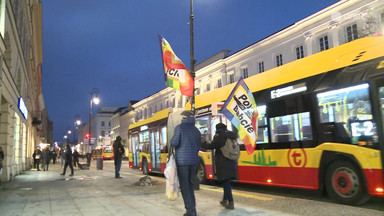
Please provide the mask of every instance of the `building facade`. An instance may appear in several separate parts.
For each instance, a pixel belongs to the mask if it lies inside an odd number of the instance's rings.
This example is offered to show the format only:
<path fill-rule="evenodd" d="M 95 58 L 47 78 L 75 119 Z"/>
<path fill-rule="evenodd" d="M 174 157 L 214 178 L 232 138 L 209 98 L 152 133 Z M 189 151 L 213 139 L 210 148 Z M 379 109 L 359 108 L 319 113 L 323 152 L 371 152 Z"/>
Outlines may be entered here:
<path fill-rule="evenodd" d="M 42 3 L 38 0 L 0 0 L 0 32 L 1 36 L 0 45 L 0 96 L 0 145 L 6 154 L 3 163 L 3 171 L 0 177 L 2 181 L 9 181 L 19 174 L 23 171 L 31 168 L 33 163 L 32 156 L 34 149 L 41 143 L 45 143 L 52 142 L 52 123 L 49 119 L 42 92 L 41 85 L 41 74 L 43 58 L 42 53 Z"/>
<path fill-rule="evenodd" d="M 198 95 L 231 83 L 237 82 L 240 77 L 246 78 L 253 75 L 267 71 L 271 69 L 282 65 L 348 42 L 362 37 L 379 35 L 383 35 L 384 31 L 384 2 L 380 0 L 342 0 L 338 2 L 263 39 L 235 53 L 229 55 L 230 50 L 224 50 L 214 55 L 210 58 L 196 65 L 195 92 Z M 152 116 L 155 112 L 165 108 L 171 107 L 178 108 L 184 107 L 187 101 L 185 97 L 180 95 L 180 92 L 173 89 L 167 88 L 140 101 L 134 105 L 136 122 Z"/>

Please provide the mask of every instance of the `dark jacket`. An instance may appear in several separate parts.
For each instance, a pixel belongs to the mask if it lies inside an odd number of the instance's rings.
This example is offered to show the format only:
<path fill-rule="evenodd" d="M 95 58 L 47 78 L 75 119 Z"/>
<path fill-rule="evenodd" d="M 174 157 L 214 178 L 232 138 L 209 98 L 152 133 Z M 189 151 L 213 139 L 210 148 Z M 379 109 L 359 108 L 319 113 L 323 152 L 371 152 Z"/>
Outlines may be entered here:
<path fill-rule="evenodd" d="M 33 154 L 33 156 L 34 160 L 41 161 L 42 157 L 42 153 L 40 149 L 36 149 Z"/>
<path fill-rule="evenodd" d="M 219 181 L 220 181 L 228 179 L 237 179 L 238 175 L 237 166 L 237 161 L 231 160 L 224 157 L 222 153 L 220 148 L 224 146 L 227 139 L 227 138 L 236 139 L 238 135 L 231 131 L 225 130 L 217 130 L 215 135 L 211 143 L 204 143 L 203 142 L 202 147 L 208 149 L 216 149 L 215 154 L 215 159 L 216 173 Z"/>
<path fill-rule="evenodd" d="M 125 151 L 124 147 L 121 143 L 121 139 L 116 139 L 113 144 L 114 159 L 115 158 L 121 158 L 123 155 Z"/>
<path fill-rule="evenodd" d="M 72 150 L 70 148 L 66 148 L 68 149 L 65 149 L 64 154 L 64 156 L 66 163 L 70 163 L 68 164 L 72 163 Z"/>
<path fill-rule="evenodd" d="M 49 164 L 49 163 L 51 159 L 50 155 L 50 151 L 45 149 L 42 151 L 42 163 L 45 164 Z"/>
<path fill-rule="evenodd" d="M 195 126 L 195 121 L 194 117 L 190 116 L 184 119 L 180 125 L 176 126 L 175 130 L 174 135 L 171 140 L 171 145 L 176 148 L 176 164 L 180 166 L 194 166 L 198 164 L 198 152 L 200 148 L 201 144 L 201 134 L 199 130 Z"/>

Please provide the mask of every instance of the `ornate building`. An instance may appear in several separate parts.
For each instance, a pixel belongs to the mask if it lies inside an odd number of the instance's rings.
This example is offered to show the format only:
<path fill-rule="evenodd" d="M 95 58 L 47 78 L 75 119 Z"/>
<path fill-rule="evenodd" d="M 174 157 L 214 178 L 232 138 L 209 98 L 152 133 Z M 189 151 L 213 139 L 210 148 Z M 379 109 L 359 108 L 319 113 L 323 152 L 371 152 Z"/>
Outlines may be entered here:
<path fill-rule="evenodd" d="M 41 83 L 42 64 L 43 60 L 42 49 L 42 3 L 38 0 L 0 0 L 0 32 L 1 36 L 0 45 L 0 96 L 0 144 L 6 154 L 3 163 L 3 171 L 1 177 L 1 181 L 9 181 L 23 171 L 31 168 L 33 163 L 32 155 L 35 148 L 41 143 L 52 143 L 52 124 L 49 119 L 42 92 Z"/>

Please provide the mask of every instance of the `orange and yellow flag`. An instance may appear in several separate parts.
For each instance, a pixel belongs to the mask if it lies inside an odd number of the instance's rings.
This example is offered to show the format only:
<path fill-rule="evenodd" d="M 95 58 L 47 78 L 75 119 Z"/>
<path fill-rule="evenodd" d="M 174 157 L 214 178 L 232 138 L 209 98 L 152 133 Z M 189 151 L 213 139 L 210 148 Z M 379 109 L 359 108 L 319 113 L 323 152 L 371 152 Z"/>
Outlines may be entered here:
<path fill-rule="evenodd" d="M 182 95 L 188 96 L 192 97 L 194 88 L 194 83 L 191 75 L 188 70 L 180 59 L 176 56 L 167 40 L 159 35 L 161 46 L 163 63 L 165 74 L 165 78 L 166 86 L 171 87 L 175 89 L 179 89 Z"/>

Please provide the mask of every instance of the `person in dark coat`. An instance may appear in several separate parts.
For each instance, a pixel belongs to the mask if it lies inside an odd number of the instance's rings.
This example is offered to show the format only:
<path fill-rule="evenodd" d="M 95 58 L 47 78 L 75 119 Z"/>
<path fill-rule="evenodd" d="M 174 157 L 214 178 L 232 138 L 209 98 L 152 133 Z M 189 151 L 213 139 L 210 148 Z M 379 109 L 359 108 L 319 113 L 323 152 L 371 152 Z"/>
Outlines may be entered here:
<path fill-rule="evenodd" d="M 34 151 L 33 155 L 35 166 L 36 164 L 37 171 L 40 171 L 40 162 L 42 158 L 42 153 L 40 149 L 40 147 L 36 147 L 38 148 Z"/>
<path fill-rule="evenodd" d="M 51 153 L 52 158 L 53 162 L 53 164 L 56 164 L 57 154 L 56 149 L 53 149 Z"/>
<path fill-rule="evenodd" d="M 203 148 L 210 149 L 216 149 L 215 154 L 215 163 L 217 176 L 218 180 L 222 183 L 224 193 L 223 198 L 219 203 L 227 209 L 234 209 L 234 205 L 231 186 L 230 181 L 232 179 L 237 179 L 238 175 L 237 166 L 237 161 L 228 159 L 222 154 L 221 149 L 225 144 L 228 138 L 233 139 L 237 139 L 237 134 L 231 131 L 228 131 L 226 125 L 222 123 L 216 124 L 216 133 L 211 143 L 204 142 L 202 145 Z"/>
<path fill-rule="evenodd" d="M 61 156 L 65 158 L 65 162 L 64 166 L 63 173 L 59 174 L 61 175 L 65 175 L 67 167 L 69 166 L 71 170 L 71 172 L 70 176 L 73 176 L 74 175 L 74 171 L 72 161 L 72 151 L 69 145 L 70 144 L 66 144 L 66 148 Z"/>
<path fill-rule="evenodd" d="M 51 159 L 50 154 L 50 152 L 47 146 L 42 152 L 42 157 L 43 171 L 48 171 L 49 164 Z"/>
<path fill-rule="evenodd" d="M 193 216 L 197 215 L 196 210 L 196 204 L 194 192 L 193 178 L 196 174 L 196 167 L 198 163 L 198 152 L 200 148 L 201 144 L 201 134 L 199 130 L 195 127 L 195 119 L 191 111 L 183 111 L 181 114 L 184 118 L 181 123 L 175 128 L 174 135 L 171 140 L 171 144 L 176 150 L 176 156 L 175 154 L 177 168 L 177 172 L 179 180 L 182 195 L 186 211 L 187 211 L 183 216 Z"/>
<path fill-rule="evenodd" d="M 79 165 L 79 154 L 77 150 L 75 149 L 73 153 L 73 161 L 74 167 L 78 167 Z"/>
<path fill-rule="evenodd" d="M 124 147 L 121 142 L 121 137 L 119 136 L 117 136 L 116 139 L 113 144 L 114 159 L 115 171 L 115 178 L 121 178 L 119 172 L 120 172 L 123 155 L 125 151 Z"/>

